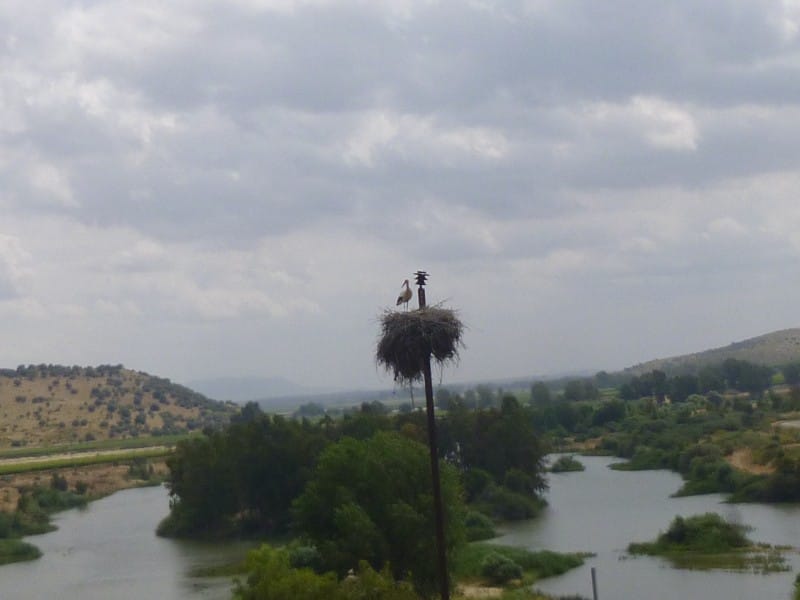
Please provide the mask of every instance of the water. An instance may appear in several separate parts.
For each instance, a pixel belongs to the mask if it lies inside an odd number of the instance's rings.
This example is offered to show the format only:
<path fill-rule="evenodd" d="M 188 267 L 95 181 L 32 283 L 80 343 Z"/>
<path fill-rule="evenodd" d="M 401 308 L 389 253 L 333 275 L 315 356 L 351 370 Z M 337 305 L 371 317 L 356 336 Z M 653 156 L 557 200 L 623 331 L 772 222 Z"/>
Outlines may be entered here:
<path fill-rule="evenodd" d="M 717 512 L 727 519 L 752 526 L 751 539 L 776 545 L 797 545 L 800 540 L 800 506 L 723 504 L 724 496 L 716 495 L 669 498 L 681 485 L 680 476 L 666 471 L 646 471 L 634 472 L 614 471 L 607 468 L 615 459 L 600 457 L 580 457 L 587 471 L 550 475 L 549 506 L 540 518 L 508 527 L 497 543 L 561 551 L 587 551 L 596 553 L 595 557 L 588 558 L 583 566 L 559 577 L 543 580 L 536 586 L 543 591 L 558 595 L 577 594 L 592 598 L 590 567 L 596 567 L 598 577 L 598 595 L 600 600 L 682 600 L 693 599 L 714 600 L 790 599 L 795 574 L 800 568 L 800 558 L 795 551 L 786 555 L 793 571 L 763 575 L 712 571 L 675 570 L 663 559 L 655 557 L 628 557 L 624 550 L 631 541 L 649 541 L 666 528 L 676 515 L 688 516 L 708 512 Z"/>
<path fill-rule="evenodd" d="M 199 578 L 190 576 L 193 569 L 223 563 L 243 557 L 248 547 L 235 543 L 197 543 L 159 538 L 155 534 L 156 525 L 168 512 L 168 499 L 166 490 L 160 486 L 122 491 L 92 503 L 86 509 L 75 509 L 56 514 L 53 520 L 59 529 L 47 534 L 25 538 L 44 553 L 39 560 L 0 566 L 0 600 L 42 600 L 46 599 L 73 600 L 140 600 L 148 598 L 163 600 L 218 600 L 230 598 L 231 582 L 224 578 Z"/>
<path fill-rule="evenodd" d="M 773 544 L 796 546 L 800 537 L 800 506 L 727 505 L 719 495 L 669 498 L 681 485 L 680 477 L 667 471 L 619 472 L 606 468 L 614 460 L 600 457 L 581 457 L 588 470 L 578 473 L 553 474 L 550 478 L 549 505 L 540 518 L 508 527 L 498 542 L 538 549 L 596 552 L 583 566 L 562 576 L 541 581 L 537 587 L 555 595 L 580 594 L 591 599 L 590 567 L 597 567 L 600 600 L 789 600 L 795 574 L 800 568 L 800 555 L 788 554 L 793 572 L 763 575 L 674 569 L 662 559 L 650 557 L 626 558 L 625 549 L 630 541 L 646 541 L 655 537 L 678 513 L 685 516 L 716 511 L 726 518 L 753 526 L 750 538 Z M 0 600 L 108 600 L 140 600 L 148 598 L 163 600 L 221 600 L 230 598 L 230 580 L 191 577 L 194 568 L 229 562 L 243 556 L 247 548 L 241 544 L 188 542 L 158 538 L 154 532 L 157 524 L 168 512 L 167 492 L 161 487 L 126 490 L 90 504 L 87 509 L 65 511 L 54 516 L 58 531 L 26 539 L 41 548 L 45 556 L 35 561 L 0 566 Z"/>

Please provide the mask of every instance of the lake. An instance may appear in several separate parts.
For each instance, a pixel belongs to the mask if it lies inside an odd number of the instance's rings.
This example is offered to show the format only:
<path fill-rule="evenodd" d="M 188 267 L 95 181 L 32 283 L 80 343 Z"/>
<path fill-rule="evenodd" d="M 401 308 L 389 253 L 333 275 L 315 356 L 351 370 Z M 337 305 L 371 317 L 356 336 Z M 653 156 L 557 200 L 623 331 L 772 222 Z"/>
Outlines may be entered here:
<path fill-rule="evenodd" d="M 602 457 L 578 457 L 587 468 L 585 472 L 551 474 L 547 508 L 540 518 L 506 527 L 497 542 L 531 548 L 564 551 L 589 551 L 597 554 L 582 567 L 539 583 L 538 588 L 556 595 L 579 594 L 591 599 L 590 567 L 597 567 L 599 600 L 718 600 L 789 599 L 800 558 L 795 552 L 788 555 L 793 572 L 762 575 L 708 571 L 676 570 L 660 558 L 645 557 L 627 558 L 624 550 L 629 542 L 650 540 L 667 527 L 674 516 L 716 512 L 728 519 L 754 526 L 750 538 L 772 544 L 795 546 L 800 538 L 800 506 L 738 505 L 723 504 L 721 495 L 670 498 L 682 483 L 678 475 L 665 471 L 624 472 L 607 469 L 613 459 Z M 231 584 L 225 579 L 195 578 L 191 574 L 195 568 L 236 560 L 245 554 L 248 546 L 235 543 L 197 543 L 158 538 L 154 532 L 157 524 L 168 512 L 167 490 L 154 487 L 122 491 L 90 504 L 86 509 L 65 511 L 54 516 L 57 532 L 26 538 L 45 553 L 41 560 L 0 566 L 0 599 L 37 600 L 52 598 L 63 600 L 140 600 L 153 597 L 162 600 L 229 600 Z"/>
<path fill-rule="evenodd" d="M 540 518 L 508 527 L 496 542 L 536 549 L 595 552 L 597 556 L 586 559 L 585 565 L 562 576 L 541 581 L 536 587 L 545 592 L 560 595 L 577 594 L 592 598 L 590 567 L 597 569 L 599 600 L 682 600 L 691 599 L 718 600 L 789 599 L 795 575 L 800 567 L 800 558 L 795 551 L 786 555 L 793 571 L 763 575 L 714 571 L 674 570 L 665 559 L 654 557 L 628 557 L 624 550 L 631 541 L 649 541 L 665 530 L 676 515 L 687 516 L 715 511 L 728 520 L 753 526 L 748 536 L 755 541 L 794 546 L 800 541 L 800 505 L 724 504 L 721 494 L 675 498 L 669 496 L 680 488 L 682 481 L 679 475 L 666 471 L 613 471 L 607 465 L 619 460 L 605 457 L 577 457 L 587 468 L 582 472 L 551 474 L 547 498 L 549 505 Z"/>

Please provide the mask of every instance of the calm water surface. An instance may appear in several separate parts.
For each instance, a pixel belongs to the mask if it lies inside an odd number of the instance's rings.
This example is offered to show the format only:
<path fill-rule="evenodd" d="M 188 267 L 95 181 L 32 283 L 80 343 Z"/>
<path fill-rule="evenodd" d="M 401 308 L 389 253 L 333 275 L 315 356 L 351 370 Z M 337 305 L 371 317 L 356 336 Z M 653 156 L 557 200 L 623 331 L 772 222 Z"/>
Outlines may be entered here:
<path fill-rule="evenodd" d="M 600 457 L 579 457 L 587 471 L 550 475 L 549 506 L 541 518 L 508 528 L 497 542 L 539 549 L 595 552 L 596 556 L 586 560 L 585 565 L 562 576 L 541 581 L 538 588 L 557 595 L 577 594 L 592 598 L 590 567 L 597 569 L 599 600 L 789 600 L 796 571 L 800 570 L 800 556 L 795 552 L 787 555 L 793 572 L 762 575 L 708 571 L 676 570 L 661 558 L 644 557 L 628 558 L 624 550 L 631 541 L 647 541 L 666 529 L 674 516 L 717 512 L 729 520 L 750 525 L 754 528 L 748 535 L 751 539 L 776 545 L 800 546 L 800 506 L 734 505 L 722 503 L 724 496 L 711 495 L 682 498 L 669 498 L 681 486 L 681 477 L 668 471 L 621 472 L 607 469 L 615 459 Z"/>
<path fill-rule="evenodd" d="M 678 514 L 686 516 L 711 511 L 754 527 L 752 539 L 779 545 L 800 546 L 800 506 L 726 505 L 718 495 L 683 498 L 669 498 L 681 485 L 680 477 L 667 471 L 618 472 L 606 468 L 614 460 L 597 457 L 581 457 L 588 470 L 580 473 L 554 474 L 550 477 L 549 506 L 539 519 L 509 527 L 498 542 L 540 549 L 595 552 L 585 565 L 562 576 L 539 582 L 540 589 L 557 595 L 580 594 L 591 599 L 590 567 L 597 567 L 600 600 L 789 600 L 795 574 L 800 568 L 800 555 L 789 554 L 793 572 L 765 575 L 677 570 L 659 558 L 627 558 L 624 550 L 629 542 L 653 539 Z M 248 548 L 240 544 L 194 543 L 158 538 L 153 531 L 168 511 L 167 493 L 162 487 L 122 491 L 89 505 L 87 509 L 66 511 L 55 516 L 57 531 L 28 539 L 45 553 L 39 560 L 0 567 L 0 600 L 144 600 L 220 600 L 230 598 L 229 580 L 194 578 L 190 572 L 198 567 L 222 563 L 242 557 Z"/>
<path fill-rule="evenodd" d="M 166 490 L 160 486 L 122 491 L 92 503 L 85 509 L 64 511 L 55 515 L 54 522 L 60 529 L 51 533 L 25 538 L 43 551 L 42 558 L 29 562 L 0 566 L 0 600 L 142 600 L 146 599 L 173 600 L 193 599 L 218 600 L 230 598 L 231 583 L 227 580 L 191 577 L 192 569 L 221 563 L 241 557 L 246 553 L 247 547 L 236 543 L 195 543 L 158 538 L 154 532 L 158 523 L 168 512 L 168 499 Z"/>

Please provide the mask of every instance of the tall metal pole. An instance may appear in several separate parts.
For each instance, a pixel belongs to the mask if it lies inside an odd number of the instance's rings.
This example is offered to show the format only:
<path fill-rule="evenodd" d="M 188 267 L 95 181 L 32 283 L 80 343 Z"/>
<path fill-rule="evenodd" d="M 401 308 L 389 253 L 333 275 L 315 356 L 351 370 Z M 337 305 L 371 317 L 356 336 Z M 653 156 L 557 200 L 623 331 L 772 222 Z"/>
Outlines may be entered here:
<path fill-rule="evenodd" d="M 450 600 L 445 541 L 444 528 L 444 519 L 439 468 L 438 450 L 430 359 L 430 355 L 423 360 L 423 371 L 425 390 L 428 435 L 433 492 L 438 566 L 440 584 L 441 600 Z M 418 288 L 419 309 L 425 308 L 426 300 L 424 288 L 428 274 L 419 270 L 415 275 Z"/>

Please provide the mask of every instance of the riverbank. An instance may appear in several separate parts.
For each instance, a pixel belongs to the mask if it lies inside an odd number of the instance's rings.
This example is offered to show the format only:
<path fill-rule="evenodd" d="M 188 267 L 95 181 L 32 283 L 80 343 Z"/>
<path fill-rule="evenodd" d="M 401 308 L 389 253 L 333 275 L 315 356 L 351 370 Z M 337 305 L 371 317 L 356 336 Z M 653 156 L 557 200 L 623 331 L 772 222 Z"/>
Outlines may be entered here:
<path fill-rule="evenodd" d="M 109 463 L 5 475 L 0 478 L 0 512 L 12 512 L 16 510 L 22 490 L 38 486 L 49 486 L 54 474 L 66 481 L 67 489 L 77 489 L 85 487 L 85 492 L 89 500 L 96 500 L 121 490 L 148 485 L 161 481 L 168 472 L 165 460 L 147 460 L 147 479 L 143 478 L 141 469 L 131 468 L 131 463 Z"/>

